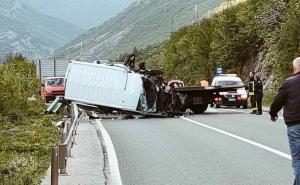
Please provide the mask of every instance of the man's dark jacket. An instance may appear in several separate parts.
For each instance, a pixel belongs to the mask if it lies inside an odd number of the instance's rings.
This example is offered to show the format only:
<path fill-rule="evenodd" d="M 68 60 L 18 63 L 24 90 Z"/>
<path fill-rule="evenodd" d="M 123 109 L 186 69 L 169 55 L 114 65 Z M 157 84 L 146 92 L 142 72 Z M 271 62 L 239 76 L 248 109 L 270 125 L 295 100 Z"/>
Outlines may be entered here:
<path fill-rule="evenodd" d="M 284 118 L 287 125 L 289 126 L 297 124 L 300 124 L 300 72 L 299 72 L 292 77 L 287 79 L 283 84 L 273 102 L 270 109 L 270 114 L 272 117 L 276 117 L 278 112 L 280 111 L 283 106 L 284 110 Z"/>
<path fill-rule="evenodd" d="M 258 96 L 263 96 L 263 85 L 261 80 L 257 80 L 256 82 L 255 80 L 255 95 Z"/>

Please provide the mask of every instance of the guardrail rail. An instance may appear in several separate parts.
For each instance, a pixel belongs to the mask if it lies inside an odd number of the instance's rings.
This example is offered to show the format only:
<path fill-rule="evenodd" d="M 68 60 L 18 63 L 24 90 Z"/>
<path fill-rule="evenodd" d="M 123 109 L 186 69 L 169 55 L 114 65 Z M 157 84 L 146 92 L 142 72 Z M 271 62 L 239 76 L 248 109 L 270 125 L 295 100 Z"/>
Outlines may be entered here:
<path fill-rule="evenodd" d="M 67 162 L 68 158 L 72 157 L 72 155 L 71 151 L 75 142 L 75 137 L 77 133 L 77 129 L 81 118 L 83 116 L 83 112 L 80 112 L 76 104 L 75 103 L 71 103 L 70 115 L 71 117 L 64 120 L 63 125 L 63 131 L 61 137 L 61 141 L 59 145 L 53 148 L 52 152 L 51 167 L 51 185 L 58 185 L 58 181 L 59 175 L 68 175 L 67 170 Z"/>

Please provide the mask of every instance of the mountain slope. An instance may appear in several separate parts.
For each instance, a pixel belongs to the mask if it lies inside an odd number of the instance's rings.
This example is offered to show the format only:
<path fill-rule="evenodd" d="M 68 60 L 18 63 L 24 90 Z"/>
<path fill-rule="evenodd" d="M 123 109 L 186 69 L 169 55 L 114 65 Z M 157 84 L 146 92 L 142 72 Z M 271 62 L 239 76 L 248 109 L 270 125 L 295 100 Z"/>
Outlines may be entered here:
<path fill-rule="evenodd" d="M 177 30 L 178 28 L 187 24 L 191 24 L 195 20 L 194 11 L 195 4 L 198 8 L 198 15 L 201 17 L 206 14 L 209 10 L 213 9 L 219 5 L 223 0 L 188 0 L 184 1 L 178 0 L 140 0 L 134 2 L 120 14 L 98 27 L 90 30 L 80 36 L 68 44 L 58 51 L 57 56 L 60 57 L 80 58 L 88 60 L 92 60 L 105 57 L 116 58 L 121 53 L 133 51 L 132 50 L 135 46 L 139 48 L 162 41 L 168 38 L 171 32 Z"/>
<path fill-rule="evenodd" d="M 114 16 L 119 12 L 126 8 L 129 4 L 129 0 L 41 0 L 22 0 L 22 2 L 27 4 L 44 14 L 58 18 L 76 25 L 86 29 L 97 26 L 104 22 L 106 20 Z"/>
<path fill-rule="evenodd" d="M 73 39 L 80 34 L 83 30 L 78 27 L 71 24 L 52 17 L 46 16 L 39 13 L 28 6 L 21 3 L 18 0 L 0 1 L 0 58 L 3 58 L 7 53 L 12 52 L 19 52 L 29 57 L 40 57 L 45 55 L 49 55 L 51 48 L 55 49 L 62 46 L 69 41 Z"/>

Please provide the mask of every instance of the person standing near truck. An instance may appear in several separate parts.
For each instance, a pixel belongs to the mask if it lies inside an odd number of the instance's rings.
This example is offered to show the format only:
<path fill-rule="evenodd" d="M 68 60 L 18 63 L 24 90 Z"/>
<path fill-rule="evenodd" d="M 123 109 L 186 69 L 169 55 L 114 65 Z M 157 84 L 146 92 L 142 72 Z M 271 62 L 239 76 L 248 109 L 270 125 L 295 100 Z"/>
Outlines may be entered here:
<path fill-rule="evenodd" d="M 127 56 L 124 62 L 124 65 L 129 67 L 130 69 L 134 69 L 135 68 L 135 64 L 136 56 L 135 54 L 131 54 Z"/>
<path fill-rule="evenodd" d="M 256 103 L 257 109 L 256 115 L 262 115 L 262 107 L 263 91 L 263 85 L 261 80 L 259 76 L 257 75 L 255 75 L 255 87 L 254 91 Z"/>
<path fill-rule="evenodd" d="M 248 85 L 249 95 L 251 105 L 252 109 L 253 110 L 249 113 L 251 114 L 256 114 L 257 110 L 256 105 L 255 88 L 255 77 L 254 79 L 255 74 L 254 72 L 250 72 Z"/>

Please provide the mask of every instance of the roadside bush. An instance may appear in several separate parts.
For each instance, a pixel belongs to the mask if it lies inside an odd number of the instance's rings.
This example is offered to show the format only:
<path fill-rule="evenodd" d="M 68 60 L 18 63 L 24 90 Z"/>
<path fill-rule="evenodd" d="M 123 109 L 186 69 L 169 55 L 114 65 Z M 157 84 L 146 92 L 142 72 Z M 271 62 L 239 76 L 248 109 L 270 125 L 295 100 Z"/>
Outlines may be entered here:
<path fill-rule="evenodd" d="M 39 93 L 40 83 L 36 76 L 35 71 L 35 65 L 31 62 L 26 59 L 20 54 L 14 55 L 10 54 L 7 58 L 4 64 L 0 69 L 0 99 L 1 97 L 0 106 L 0 114 L 5 118 L 14 121 L 14 123 L 21 123 L 22 119 L 26 119 L 26 116 L 32 115 L 40 113 L 43 108 L 43 103 L 40 101 L 28 101 L 28 98 L 32 96 L 39 98 Z"/>
<path fill-rule="evenodd" d="M 3 65 L 0 65 L 0 152 L 0 184 L 40 184 L 40 180 L 44 175 L 49 165 L 51 150 L 58 142 L 59 134 L 58 130 L 53 126 L 52 122 L 59 119 L 59 115 L 44 115 L 45 107 L 39 95 L 40 81 L 36 78 L 35 71 L 35 65 L 19 54 L 14 55 L 9 55 L 6 59 Z M 36 97 L 35 101 L 29 101 L 27 97 Z"/>

